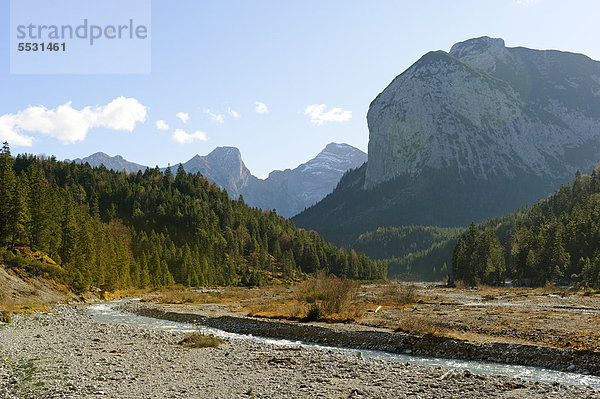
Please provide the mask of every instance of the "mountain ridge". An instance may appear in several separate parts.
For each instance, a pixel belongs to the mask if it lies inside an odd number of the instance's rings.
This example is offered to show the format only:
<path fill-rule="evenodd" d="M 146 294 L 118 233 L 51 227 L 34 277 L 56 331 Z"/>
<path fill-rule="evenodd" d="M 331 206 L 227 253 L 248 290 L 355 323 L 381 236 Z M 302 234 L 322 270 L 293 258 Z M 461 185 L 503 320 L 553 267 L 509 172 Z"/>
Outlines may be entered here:
<path fill-rule="evenodd" d="M 267 210 L 276 209 L 283 217 L 290 217 L 317 202 L 333 190 L 341 177 L 347 170 L 361 166 L 367 159 L 367 155 L 359 149 L 345 143 L 330 143 L 313 158 L 292 169 L 278 170 L 271 171 L 266 179 L 261 179 L 253 175 L 244 163 L 239 148 L 229 146 L 217 147 L 207 155 L 196 155 L 189 160 L 181 164 L 187 173 L 200 173 L 223 189 L 234 198 L 238 198 L 241 194 L 249 205 Z M 82 159 L 78 158 L 67 162 L 88 163 L 93 167 L 103 165 L 109 169 L 134 173 L 145 170 L 146 166 L 127 161 L 120 154 L 112 157 L 102 152 L 98 152 Z M 170 165 L 172 173 L 176 174 L 178 165 Z M 168 167 L 163 167 L 159 170 L 164 171 Z"/>

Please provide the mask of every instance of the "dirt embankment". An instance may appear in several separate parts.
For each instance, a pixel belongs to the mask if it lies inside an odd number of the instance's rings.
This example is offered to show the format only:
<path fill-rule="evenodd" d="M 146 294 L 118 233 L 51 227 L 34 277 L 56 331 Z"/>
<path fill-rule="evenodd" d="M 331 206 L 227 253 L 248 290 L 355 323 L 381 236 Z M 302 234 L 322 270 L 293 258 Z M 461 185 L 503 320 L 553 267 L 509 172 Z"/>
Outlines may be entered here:
<path fill-rule="evenodd" d="M 55 303 L 74 302 L 81 299 L 72 293 L 67 286 L 61 284 L 51 279 L 40 276 L 33 276 L 29 273 L 19 268 L 13 268 L 0 264 L 0 312 L 10 312 L 30 309 L 35 310 Z"/>

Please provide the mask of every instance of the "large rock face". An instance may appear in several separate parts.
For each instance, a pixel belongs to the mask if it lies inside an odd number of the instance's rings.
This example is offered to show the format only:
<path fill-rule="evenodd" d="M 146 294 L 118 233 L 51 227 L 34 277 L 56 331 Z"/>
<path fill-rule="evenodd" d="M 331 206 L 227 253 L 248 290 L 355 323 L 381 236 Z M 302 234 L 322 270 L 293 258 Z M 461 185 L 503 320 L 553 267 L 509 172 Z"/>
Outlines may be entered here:
<path fill-rule="evenodd" d="M 200 173 L 209 180 L 216 183 L 221 188 L 227 190 L 228 194 L 236 199 L 239 195 L 241 190 L 248 184 L 249 180 L 256 179 L 250 172 L 243 162 L 239 149 L 232 147 L 217 147 L 212 152 L 205 156 L 197 155 L 182 165 L 187 173 Z M 172 167 L 173 173 L 176 172 L 177 167 Z"/>
<path fill-rule="evenodd" d="M 346 175 L 332 194 L 293 219 L 297 225 L 317 231 L 326 238 L 344 245 L 350 244 L 362 233 L 383 226 L 421 225 L 460 226 L 510 212 L 545 197 L 564 183 L 571 181 L 577 169 L 589 174 L 600 159 L 600 63 L 580 54 L 506 47 L 503 40 L 484 37 L 457 43 L 449 52 L 439 51 L 427 53 L 391 83 L 371 104 L 367 117 L 369 129 L 369 152 L 366 166 Z"/>
<path fill-rule="evenodd" d="M 503 40 L 484 37 L 455 44 L 449 53 L 440 51 L 428 53 L 397 78 L 372 102 L 367 115 L 370 136 L 368 165 L 364 185 L 369 188 L 400 175 L 420 175 L 424 170 L 454 168 L 459 174 L 486 180 L 490 175 L 514 177 L 524 172 L 557 182 L 569 180 L 577 169 L 590 171 L 600 158 L 600 63 L 582 55 L 556 51 L 546 51 L 505 47 Z"/>

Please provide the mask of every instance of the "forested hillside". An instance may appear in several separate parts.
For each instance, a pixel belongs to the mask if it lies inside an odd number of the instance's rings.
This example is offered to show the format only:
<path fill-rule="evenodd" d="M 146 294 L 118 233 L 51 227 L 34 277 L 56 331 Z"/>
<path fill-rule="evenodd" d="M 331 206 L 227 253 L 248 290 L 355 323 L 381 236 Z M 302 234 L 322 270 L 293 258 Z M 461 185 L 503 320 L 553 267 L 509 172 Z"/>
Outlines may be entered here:
<path fill-rule="evenodd" d="M 332 273 L 360 279 L 385 278 L 385 262 L 373 262 L 364 255 L 341 249 L 324 241 L 317 233 L 296 228 L 293 223 L 274 213 L 248 207 L 242 199 L 234 200 L 200 174 L 188 174 L 180 167 L 176 176 L 168 169 L 163 173 L 156 168 L 132 174 L 49 159 L 42 159 L 29 155 L 12 156 L 6 142 L 0 155 L 0 241 L 4 258 L 10 258 L 14 248 L 25 246 L 46 253 L 64 269 L 65 279 L 80 291 L 94 286 L 109 290 L 130 287 L 158 287 L 177 283 L 189 286 L 243 284 L 256 284 L 262 279 L 276 276 L 283 279 L 323 269 Z"/>
<path fill-rule="evenodd" d="M 590 175 L 582 175 L 578 172 L 573 182 L 569 185 L 564 185 L 551 196 L 520 212 L 487 221 L 478 226 L 473 224 L 459 239 L 454 251 L 452 264 L 454 278 L 473 284 L 477 281 L 493 284 L 502 283 L 505 277 L 513 278 L 522 283 L 534 285 L 543 285 L 548 282 L 560 284 L 567 283 L 579 283 L 586 286 L 600 288 L 600 163 Z"/>
<path fill-rule="evenodd" d="M 430 226 L 411 225 L 399 227 L 381 227 L 374 231 L 361 234 L 355 242 L 351 244 L 352 248 L 359 252 L 363 252 L 372 259 L 385 260 L 388 264 L 388 276 L 392 278 L 398 275 L 412 275 L 421 279 L 435 281 L 444 279 L 449 275 L 451 265 L 450 261 L 457 238 L 464 229 L 460 228 L 445 228 Z"/>

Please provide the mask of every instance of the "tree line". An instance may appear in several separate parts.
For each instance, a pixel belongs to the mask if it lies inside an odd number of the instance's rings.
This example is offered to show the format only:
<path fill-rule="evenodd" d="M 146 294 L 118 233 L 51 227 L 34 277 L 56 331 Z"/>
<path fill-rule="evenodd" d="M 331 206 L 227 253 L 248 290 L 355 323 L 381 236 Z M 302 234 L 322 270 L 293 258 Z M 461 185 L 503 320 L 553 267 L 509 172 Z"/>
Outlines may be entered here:
<path fill-rule="evenodd" d="M 489 220 L 478 226 L 474 224 L 460 237 L 454 249 L 452 267 L 454 279 L 463 280 L 469 284 L 480 282 L 488 284 L 502 284 L 505 278 L 516 279 L 519 283 L 539 286 L 548 283 L 564 284 L 575 283 L 594 288 L 600 288 L 600 163 L 590 175 L 583 175 L 578 171 L 572 184 L 562 186 L 554 194 L 530 207 L 513 214 Z"/>
<path fill-rule="evenodd" d="M 368 280 L 386 278 L 386 263 L 372 261 L 366 255 L 339 248 L 323 240 L 317 233 L 296 228 L 294 224 L 270 210 L 265 211 L 247 206 L 242 199 L 234 200 L 200 174 L 187 174 L 181 165 L 174 175 L 170 168 L 163 172 L 156 168 L 130 174 L 73 163 L 60 162 L 55 159 L 25 155 L 11 156 L 9 145 L 5 142 L 0 155 L 0 244 L 6 248 L 27 246 L 47 254 L 65 269 L 69 282 L 80 291 L 93 286 L 109 290 L 131 287 L 157 287 L 179 284 L 187 286 L 244 284 L 253 285 L 270 278 L 290 279 L 301 274 L 322 270 L 351 278 Z"/>

